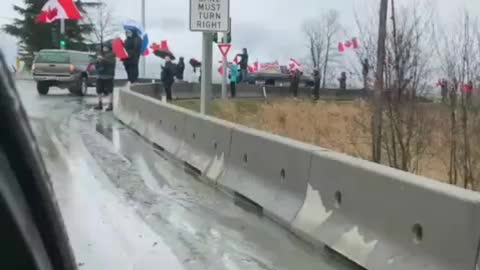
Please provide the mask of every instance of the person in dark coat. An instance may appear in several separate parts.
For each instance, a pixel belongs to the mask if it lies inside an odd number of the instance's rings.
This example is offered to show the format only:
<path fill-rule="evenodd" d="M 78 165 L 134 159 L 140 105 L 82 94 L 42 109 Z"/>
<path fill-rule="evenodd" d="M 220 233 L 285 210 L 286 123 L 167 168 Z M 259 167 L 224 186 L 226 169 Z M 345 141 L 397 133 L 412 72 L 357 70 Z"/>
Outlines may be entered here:
<path fill-rule="evenodd" d="M 176 66 L 176 78 L 181 81 L 183 81 L 184 77 L 185 65 L 184 61 L 184 57 L 180 57 L 179 60 L 178 64 Z"/>
<path fill-rule="evenodd" d="M 300 79 L 302 74 L 300 70 L 296 69 L 297 70 L 292 71 L 291 76 L 291 86 L 290 84 L 291 89 L 290 89 L 292 93 L 295 98 L 298 97 L 298 92 L 300 81 Z"/>
<path fill-rule="evenodd" d="M 447 103 L 448 97 L 448 81 L 446 79 L 442 79 L 440 82 L 441 92 L 442 99 L 442 103 Z"/>
<path fill-rule="evenodd" d="M 128 58 L 123 60 L 128 79 L 131 84 L 137 81 L 139 76 L 139 61 L 141 54 L 142 40 L 136 31 L 126 30 L 126 35 L 127 37 L 124 43 L 125 49 L 128 54 Z"/>
<path fill-rule="evenodd" d="M 314 71 L 313 75 L 314 81 L 314 88 L 313 95 L 315 100 L 319 100 L 320 96 L 320 84 L 321 78 L 320 71 L 316 68 Z"/>
<path fill-rule="evenodd" d="M 370 70 L 370 66 L 369 61 L 366 57 L 363 62 L 362 60 L 362 72 L 364 83 L 364 88 L 365 90 L 368 89 L 368 78 Z"/>
<path fill-rule="evenodd" d="M 172 99 L 172 87 L 175 80 L 174 81 L 175 76 L 177 73 L 177 68 L 175 64 L 171 61 L 170 57 L 167 56 L 165 59 L 166 61 L 165 65 L 162 70 L 161 76 L 161 80 L 164 85 L 165 92 L 167 97 L 167 101 L 171 101 Z"/>
<path fill-rule="evenodd" d="M 457 94 L 459 87 L 459 82 L 457 78 L 455 76 L 452 81 L 452 85 L 449 92 L 450 103 L 452 107 L 455 107 L 457 103 L 457 99 L 458 93 Z"/>
<path fill-rule="evenodd" d="M 239 63 L 240 67 L 240 79 L 242 82 L 246 82 L 247 81 L 248 73 L 248 65 L 249 57 L 248 52 L 246 48 L 244 48 L 243 51 L 243 53 L 236 55 L 239 56 L 241 58 Z"/>
<path fill-rule="evenodd" d="M 340 78 L 338 80 L 340 85 L 340 89 L 342 90 L 346 90 L 347 86 L 347 77 L 346 72 L 342 72 Z"/>
<path fill-rule="evenodd" d="M 113 94 L 115 71 L 116 63 L 116 59 L 115 55 L 112 50 L 110 42 L 109 44 L 104 44 L 102 49 L 97 58 L 95 64 L 95 68 L 97 72 L 98 76 L 96 83 L 98 99 L 98 104 L 95 108 L 95 110 L 103 110 L 102 96 L 109 96 L 110 102 L 109 106 L 107 107 L 107 111 L 113 111 Z"/>

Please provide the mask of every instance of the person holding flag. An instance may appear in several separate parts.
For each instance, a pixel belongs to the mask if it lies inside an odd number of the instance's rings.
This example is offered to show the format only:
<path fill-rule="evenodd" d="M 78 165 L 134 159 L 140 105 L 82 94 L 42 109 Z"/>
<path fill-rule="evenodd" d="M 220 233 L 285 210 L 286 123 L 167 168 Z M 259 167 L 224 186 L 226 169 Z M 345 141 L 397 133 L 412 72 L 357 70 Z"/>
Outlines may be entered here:
<path fill-rule="evenodd" d="M 122 60 L 124 63 L 125 69 L 130 83 L 133 83 L 137 81 L 139 76 L 139 61 L 141 56 L 147 56 L 150 52 L 148 48 L 149 46 L 149 37 L 145 30 L 136 20 L 128 19 L 123 25 L 124 31 L 125 29 L 126 39 L 124 42 L 124 48 L 128 57 Z"/>
<path fill-rule="evenodd" d="M 237 54 L 236 56 L 240 57 L 239 66 L 240 64 L 240 81 L 245 82 L 247 81 L 248 73 L 248 66 L 249 57 L 248 53 L 247 48 L 244 48 L 241 54 Z"/>
<path fill-rule="evenodd" d="M 138 80 L 139 74 L 139 62 L 141 54 L 142 48 L 142 40 L 140 37 L 138 32 L 132 29 L 126 29 L 125 33 L 127 38 L 124 42 L 126 51 L 128 55 L 128 58 L 122 60 L 127 74 L 128 80 L 130 83 L 134 83 Z"/>

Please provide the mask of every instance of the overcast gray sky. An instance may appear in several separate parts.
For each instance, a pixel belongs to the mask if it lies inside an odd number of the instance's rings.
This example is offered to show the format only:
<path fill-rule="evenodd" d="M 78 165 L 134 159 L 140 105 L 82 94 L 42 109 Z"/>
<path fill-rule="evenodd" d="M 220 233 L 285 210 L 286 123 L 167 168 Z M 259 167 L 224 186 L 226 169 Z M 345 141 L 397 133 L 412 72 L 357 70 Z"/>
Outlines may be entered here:
<path fill-rule="evenodd" d="M 238 51 L 243 47 L 248 47 L 252 58 L 262 61 L 268 61 L 279 60 L 283 62 L 287 61 L 290 57 L 303 58 L 307 53 L 300 29 L 304 20 L 314 18 L 327 9 L 336 9 L 340 11 L 342 24 L 348 29 L 354 29 L 353 14 L 355 9 L 360 15 L 371 14 L 378 9 L 378 0 L 235 0 L 231 0 L 231 15 L 232 19 L 234 52 Z M 171 48 L 176 55 L 181 55 L 188 59 L 192 57 L 200 58 L 201 48 L 201 34 L 190 32 L 188 28 L 189 0 L 146 0 L 147 10 L 147 31 L 153 41 L 168 40 Z M 480 15 L 480 0 L 429 0 L 433 3 L 432 8 L 436 8 L 441 19 L 447 21 L 453 18 L 455 14 L 459 14 L 466 6 L 474 15 Z M 105 0 L 113 9 L 119 22 L 128 18 L 140 20 L 140 0 Z M 21 4 L 24 0 L 2 0 L 2 6 L 0 13 L 0 25 L 6 23 L 8 18 L 16 16 L 11 7 L 14 4 Z M 0 46 L 9 57 L 9 62 L 15 59 L 15 41 L 4 34 L 0 34 L 1 41 Z M 400 0 L 397 5 L 406 5 L 416 2 L 423 2 L 428 0 Z M 220 56 L 218 50 L 214 48 L 214 54 L 217 60 Z M 156 60 L 149 60 L 150 65 L 157 64 Z"/>

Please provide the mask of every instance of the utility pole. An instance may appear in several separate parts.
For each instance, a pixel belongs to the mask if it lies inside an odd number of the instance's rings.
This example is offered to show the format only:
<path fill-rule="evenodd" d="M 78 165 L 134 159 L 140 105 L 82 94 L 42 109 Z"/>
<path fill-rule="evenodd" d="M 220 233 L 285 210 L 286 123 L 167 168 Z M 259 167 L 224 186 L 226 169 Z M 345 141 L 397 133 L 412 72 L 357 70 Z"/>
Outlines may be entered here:
<path fill-rule="evenodd" d="M 144 32 L 146 32 L 146 17 L 145 8 L 146 10 L 145 4 L 145 0 L 142 0 L 141 5 L 141 21 Z M 146 76 L 146 58 L 143 54 L 141 57 L 141 77 L 145 78 Z"/>
<path fill-rule="evenodd" d="M 388 0 L 381 0 L 380 4 L 379 21 L 379 26 L 377 50 L 377 65 L 375 83 L 374 103 L 375 107 L 372 124 L 373 128 L 372 137 L 372 159 L 374 162 L 381 163 L 382 155 L 382 131 L 383 127 L 382 120 L 383 108 L 384 68 L 386 56 L 386 49 L 385 42 L 386 44 L 387 26 Z"/>

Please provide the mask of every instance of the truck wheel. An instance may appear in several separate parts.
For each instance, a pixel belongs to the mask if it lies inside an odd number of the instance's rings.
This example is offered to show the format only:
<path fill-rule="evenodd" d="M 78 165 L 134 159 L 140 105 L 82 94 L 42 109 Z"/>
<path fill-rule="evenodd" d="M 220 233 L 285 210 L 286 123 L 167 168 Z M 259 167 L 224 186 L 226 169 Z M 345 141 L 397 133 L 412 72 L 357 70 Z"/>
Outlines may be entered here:
<path fill-rule="evenodd" d="M 82 77 L 81 81 L 80 82 L 80 96 L 86 96 L 88 92 L 88 81 L 87 77 Z"/>
<path fill-rule="evenodd" d="M 69 88 L 69 92 L 75 95 L 79 96 L 83 96 L 87 94 L 88 90 L 87 78 L 86 77 L 82 77 L 74 87 Z"/>
<path fill-rule="evenodd" d="M 43 82 L 38 82 L 37 85 L 37 90 L 40 95 L 47 95 L 49 91 L 49 85 L 47 83 Z"/>

